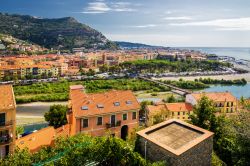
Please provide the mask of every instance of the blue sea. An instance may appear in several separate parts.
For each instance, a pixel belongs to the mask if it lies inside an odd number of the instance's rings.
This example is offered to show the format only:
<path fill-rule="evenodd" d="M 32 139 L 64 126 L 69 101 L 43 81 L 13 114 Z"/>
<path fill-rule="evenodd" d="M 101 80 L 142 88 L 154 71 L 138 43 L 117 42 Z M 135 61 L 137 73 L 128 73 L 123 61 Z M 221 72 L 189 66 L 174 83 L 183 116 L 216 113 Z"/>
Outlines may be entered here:
<path fill-rule="evenodd" d="M 219 56 L 228 56 L 233 57 L 239 60 L 240 59 L 250 60 L 250 48 L 246 48 L 234 47 L 236 48 L 228 47 L 178 47 L 181 49 L 186 49 L 195 50 L 210 54 L 215 54 Z"/>

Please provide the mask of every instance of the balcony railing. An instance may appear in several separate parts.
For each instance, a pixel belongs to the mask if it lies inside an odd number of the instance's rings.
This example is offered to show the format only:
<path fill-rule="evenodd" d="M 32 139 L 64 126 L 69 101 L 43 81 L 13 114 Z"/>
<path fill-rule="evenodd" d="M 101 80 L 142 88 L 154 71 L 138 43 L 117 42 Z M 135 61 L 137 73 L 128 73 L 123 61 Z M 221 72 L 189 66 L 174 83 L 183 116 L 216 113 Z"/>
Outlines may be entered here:
<path fill-rule="evenodd" d="M 110 128 L 114 127 L 121 126 L 121 121 L 119 120 L 120 121 L 116 121 L 116 123 L 106 123 L 106 128 Z"/>
<path fill-rule="evenodd" d="M 12 120 L 10 121 L 0 122 L 0 128 L 3 127 L 9 126 L 13 125 L 14 121 Z"/>
<path fill-rule="evenodd" d="M 1 135 L 0 138 L 0 145 L 7 144 L 11 142 L 12 142 L 13 138 L 12 140 L 12 137 L 8 134 L 4 135 Z"/>

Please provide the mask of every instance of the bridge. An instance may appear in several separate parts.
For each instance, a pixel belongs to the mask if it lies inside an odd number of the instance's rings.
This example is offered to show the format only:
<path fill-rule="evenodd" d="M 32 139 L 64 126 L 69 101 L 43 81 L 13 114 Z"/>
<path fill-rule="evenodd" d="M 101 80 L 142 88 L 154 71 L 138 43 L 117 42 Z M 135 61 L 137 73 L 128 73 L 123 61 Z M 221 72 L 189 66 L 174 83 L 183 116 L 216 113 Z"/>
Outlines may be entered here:
<path fill-rule="evenodd" d="M 192 91 L 180 88 L 177 87 L 169 84 L 164 83 L 159 81 L 153 80 L 152 79 L 140 76 L 138 78 L 143 80 L 155 83 L 160 85 L 163 86 L 170 88 L 173 93 L 183 96 L 187 96 L 185 95 L 190 94 L 192 93 Z"/>

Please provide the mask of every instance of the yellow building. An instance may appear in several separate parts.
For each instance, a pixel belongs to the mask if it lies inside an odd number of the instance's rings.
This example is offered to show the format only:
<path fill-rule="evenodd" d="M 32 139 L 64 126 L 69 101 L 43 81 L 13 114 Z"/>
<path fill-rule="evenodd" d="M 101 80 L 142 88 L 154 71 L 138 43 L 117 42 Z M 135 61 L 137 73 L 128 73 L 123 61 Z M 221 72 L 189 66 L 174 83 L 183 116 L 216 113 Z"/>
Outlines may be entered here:
<path fill-rule="evenodd" d="M 13 89 L 11 85 L 1 85 L 0 88 L 0 158 L 2 158 L 9 154 L 14 152 L 15 142 L 16 136 L 15 132 L 16 128 L 16 120 L 15 122 L 16 116 L 16 105 L 14 96 Z"/>
<path fill-rule="evenodd" d="M 193 106 L 197 104 L 198 102 L 202 97 L 202 96 L 206 96 L 211 100 L 213 101 L 215 105 L 218 110 L 218 112 L 223 113 L 232 113 L 237 111 L 237 98 L 234 96 L 229 92 L 209 92 L 205 93 L 194 93 L 186 95 L 186 102 L 192 104 Z"/>
<path fill-rule="evenodd" d="M 153 125 L 155 122 L 155 120 L 160 118 L 162 120 L 174 118 L 175 119 L 186 120 L 190 120 L 189 115 L 193 113 L 193 108 L 191 104 L 185 103 L 163 103 L 165 104 L 152 105 L 148 105 L 146 108 L 146 124 L 149 126 Z"/>

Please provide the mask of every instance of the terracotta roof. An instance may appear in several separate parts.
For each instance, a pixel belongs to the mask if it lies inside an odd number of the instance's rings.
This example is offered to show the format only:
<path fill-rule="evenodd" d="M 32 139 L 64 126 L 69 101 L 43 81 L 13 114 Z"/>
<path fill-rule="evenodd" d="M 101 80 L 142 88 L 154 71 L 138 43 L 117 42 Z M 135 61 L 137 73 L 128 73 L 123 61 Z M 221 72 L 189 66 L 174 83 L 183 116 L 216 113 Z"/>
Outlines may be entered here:
<path fill-rule="evenodd" d="M 55 129 L 53 129 L 55 128 L 50 126 L 37 131 L 38 132 L 35 132 L 20 138 L 16 140 L 16 145 L 21 149 L 28 148 L 30 152 L 35 152 L 39 150 L 44 146 L 48 146 L 53 145 L 54 142 L 56 138 L 61 137 L 65 137 L 63 138 L 69 137 L 69 124 L 67 124 L 59 128 Z"/>
<path fill-rule="evenodd" d="M 13 89 L 11 85 L 0 85 L 0 110 L 5 109 L 11 109 L 16 107 L 15 102 L 14 94 L 13 93 Z"/>
<path fill-rule="evenodd" d="M 186 112 L 191 111 L 192 111 L 193 108 L 191 104 L 187 103 L 165 103 L 167 104 L 152 105 L 148 105 L 147 108 L 151 113 L 162 110 L 169 110 L 171 112 L 178 112 L 183 111 L 181 112 L 188 111 Z"/>
<path fill-rule="evenodd" d="M 112 90 L 104 93 L 86 94 L 83 89 L 84 89 L 83 86 L 71 86 L 70 89 L 70 95 L 72 110 L 75 114 L 76 117 L 89 116 L 97 115 L 116 112 L 132 110 L 136 110 L 140 108 L 140 105 L 137 100 L 133 93 L 129 90 L 125 91 L 120 91 Z"/>
<path fill-rule="evenodd" d="M 165 104 L 160 104 L 158 105 L 147 105 L 147 109 L 151 112 L 159 111 L 162 110 L 166 110 L 167 108 Z"/>
<path fill-rule="evenodd" d="M 181 112 L 188 111 L 186 112 L 191 111 L 192 111 L 193 108 L 191 104 L 187 103 L 167 103 L 166 105 L 167 109 L 171 112 L 178 112 L 183 111 Z"/>
<path fill-rule="evenodd" d="M 235 96 L 234 96 L 229 92 L 207 92 L 205 93 L 194 93 L 190 94 L 197 100 L 200 100 L 203 95 L 207 96 L 210 99 L 216 102 L 225 101 L 233 101 L 237 100 Z"/>

